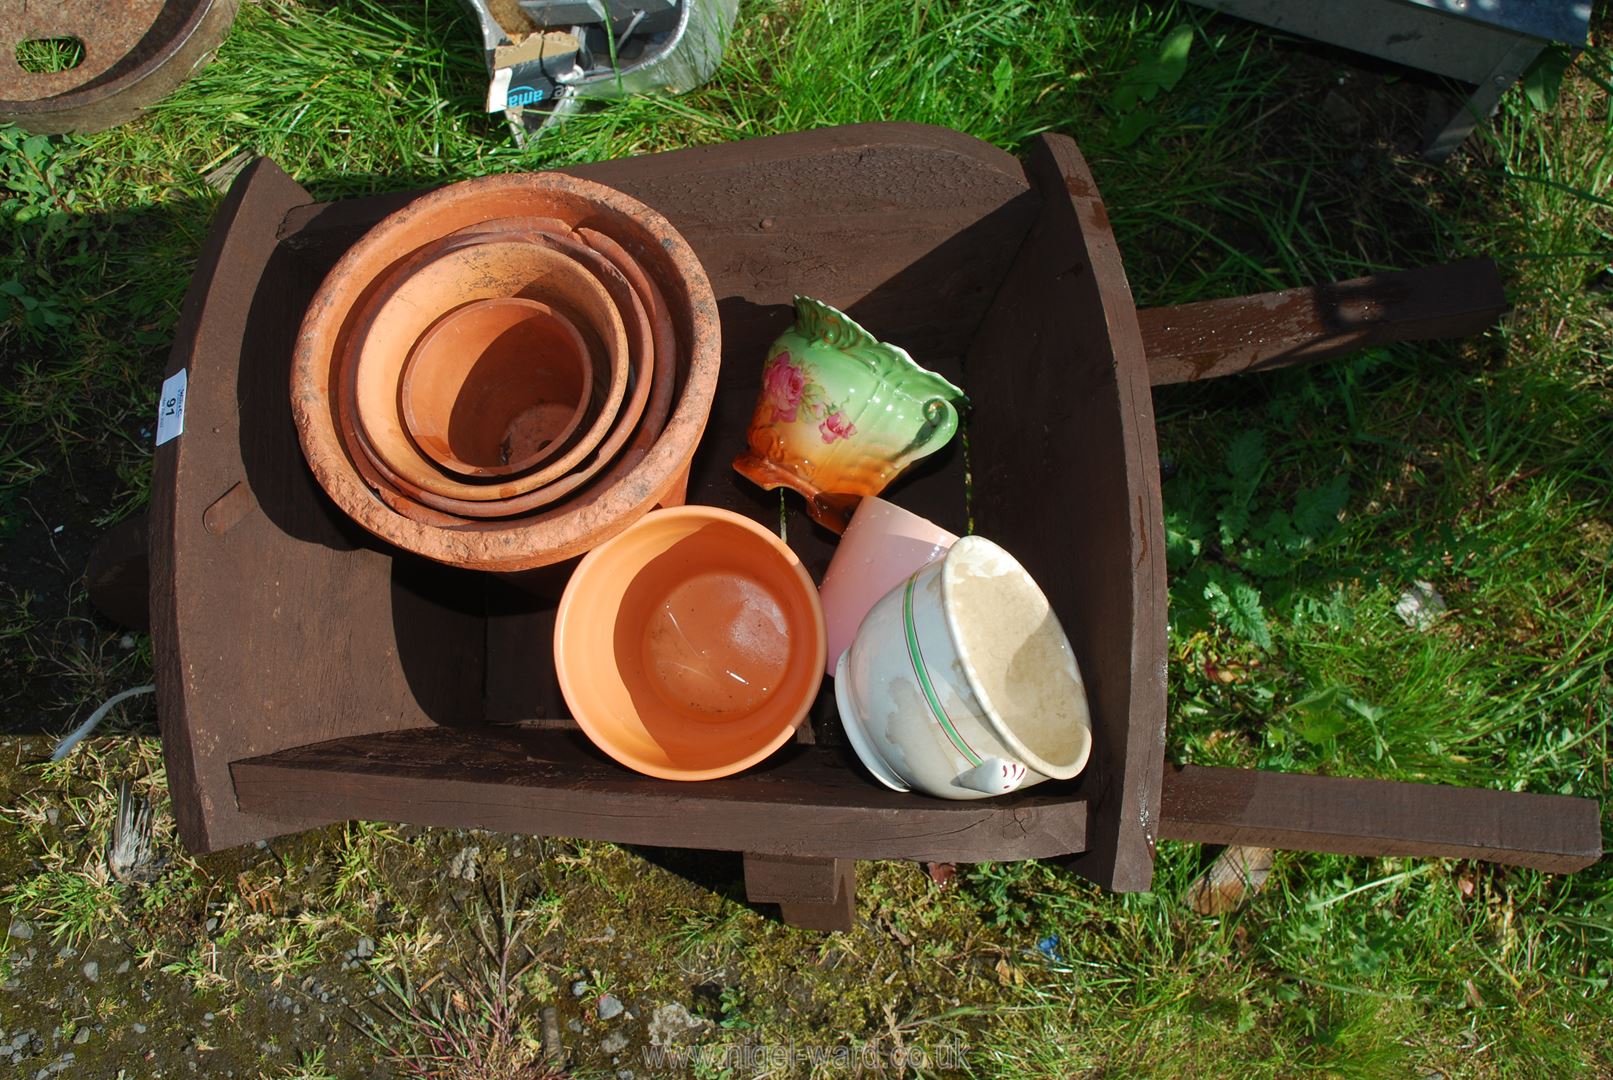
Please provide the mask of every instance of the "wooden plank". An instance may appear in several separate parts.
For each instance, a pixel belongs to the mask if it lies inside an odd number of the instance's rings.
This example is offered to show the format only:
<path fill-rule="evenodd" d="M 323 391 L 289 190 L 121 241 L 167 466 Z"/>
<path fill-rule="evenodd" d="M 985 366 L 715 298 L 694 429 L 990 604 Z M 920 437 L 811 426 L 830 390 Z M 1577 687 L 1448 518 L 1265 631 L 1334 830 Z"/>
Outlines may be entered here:
<path fill-rule="evenodd" d="M 1474 335 L 1491 327 L 1507 305 L 1498 271 L 1491 259 L 1481 258 L 1303 288 L 1140 311 L 1138 315 L 1152 385 L 1163 385 L 1311 362 L 1386 343 Z"/>
<path fill-rule="evenodd" d="M 798 928 L 829 931 L 842 931 L 853 929 L 855 913 L 855 861 L 847 859 L 812 858 L 745 853 L 743 863 L 747 899 L 754 903 L 778 903 L 782 920 Z"/>
<path fill-rule="evenodd" d="M 537 727 L 477 727 L 464 729 L 424 728 L 335 740 L 235 762 L 231 770 L 242 811 L 295 821 L 305 816 L 366 819 L 606 840 L 635 844 L 834 858 L 954 859 L 967 862 L 1045 857 L 1079 851 L 1085 846 L 1085 804 L 1079 795 L 1018 794 L 982 802 L 958 802 L 903 795 L 879 786 L 840 752 L 820 747 L 789 746 L 762 765 L 738 776 L 694 784 L 642 777 L 605 758 L 578 732 Z"/>
<path fill-rule="evenodd" d="M 1094 750 L 1086 772 L 1071 784 L 1091 797 L 1088 853 L 1073 861 L 1073 868 L 1103 885 L 1122 891 L 1144 890 L 1150 885 L 1165 719 L 1165 575 L 1160 494 L 1151 397 L 1135 309 L 1101 197 L 1072 140 L 1044 135 L 1032 149 L 1026 170 L 1045 198 L 1042 210 L 969 350 L 964 383 L 975 399 L 969 426 L 976 530 L 1014 552 L 1048 595 L 1081 664 L 1094 725 Z"/>
<path fill-rule="evenodd" d="M 780 904 L 780 917 L 783 922 L 799 929 L 832 932 L 853 930 L 855 923 L 855 884 L 848 869 L 842 878 L 842 890 L 832 902 L 819 904 L 815 903 L 793 902 Z M 844 861 L 838 861 L 846 867 L 852 865 Z"/>
<path fill-rule="evenodd" d="M 220 207 L 186 299 L 167 373 L 189 370 L 184 433 L 156 450 L 151 507 L 151 614 L 165 760 L 181 837 L 193 851 L 210 851 L 342 817 L 310 811 L 271 821 L 237 809 L 229 772 L 231 760 L 323 738 L 432 723 L 463 723 L 480 713 L 482 621 L 463 606 L 481 587 L 432 568 L 399 563 L 367 542 L 329 503 L 302 462 L 287 395 L 292 338 L 318 280 L 277 247 L 277 231 L 288 209 L 309 202 L 307 193 L 265 158 L 245 169 Z"/>
<path fill-rule="evenodd" d="M 1373 856 L 1414 856 L 1474 859 L 1565 873 L 1581 870 L 1601 858 L 1601 811 L 1595 799 L 1374 780 L 1191 766 L 1172 766 L 1165 773 L 1159 832 L 1167 839 Z"/>
<path fill-rule="evenodd" d="M 839 893 L 837 864 L 844 864 L 852 861 L 818 857 L 774 855 L 751 852 L 744 854 L 743 865 L 746 896 L 751 902 L 762 903 L 797 902 L 822 903 L 832 902 Z"/>

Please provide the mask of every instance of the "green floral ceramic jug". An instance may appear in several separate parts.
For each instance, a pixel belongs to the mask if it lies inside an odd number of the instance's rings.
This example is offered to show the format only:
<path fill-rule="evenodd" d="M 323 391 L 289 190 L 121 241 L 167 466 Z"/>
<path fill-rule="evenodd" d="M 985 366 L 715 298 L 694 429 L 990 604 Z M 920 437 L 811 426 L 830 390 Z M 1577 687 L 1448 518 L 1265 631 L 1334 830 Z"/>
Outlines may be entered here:
<path fill-rule="evenodd" d="M 944 378 L 919 366 L 904 349 L 879 341 L 843 313 L 818 300 L 796 296 L 796 323 L 772 343 L 763 374 L 762 387 L 748 433 L 749 450 L 734 461 L 734 469 L 764 488 L 790 487 L 807 497 L 812 517 L 837 533 L 842 531 L 861 496 L 879 494 L 905 467 L 943 447 L 958 429 L 958 406 L 967 403 L 962 391 Z"/>

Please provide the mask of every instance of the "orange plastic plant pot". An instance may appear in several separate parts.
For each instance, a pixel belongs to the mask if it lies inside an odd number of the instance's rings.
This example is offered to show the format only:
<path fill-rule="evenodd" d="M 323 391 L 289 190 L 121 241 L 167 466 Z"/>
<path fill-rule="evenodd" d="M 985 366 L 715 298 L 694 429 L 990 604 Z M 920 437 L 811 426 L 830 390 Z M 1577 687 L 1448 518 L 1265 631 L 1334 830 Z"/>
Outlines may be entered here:
<path fill-rule="evenodd" d="M 825 673 L 825 625 L 815 586 L 794 552 L 780 539 L 747 517 L 714 507 L 693 505 L 651 512 L 622 533 L 585 556 L 571 576 L 558 609 L 554 638 L 557 681 L 577 723 L 599 748 L 626 767 L 663 779 L 700 780 L 731 775 L 763 760 L 789 740 L 815 699 Z"/>

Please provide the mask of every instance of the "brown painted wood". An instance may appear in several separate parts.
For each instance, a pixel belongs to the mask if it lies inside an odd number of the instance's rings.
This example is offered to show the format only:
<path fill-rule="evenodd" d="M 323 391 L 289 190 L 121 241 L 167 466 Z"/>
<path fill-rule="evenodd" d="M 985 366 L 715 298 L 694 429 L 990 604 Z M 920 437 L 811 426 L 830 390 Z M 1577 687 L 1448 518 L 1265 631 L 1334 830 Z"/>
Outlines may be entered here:
<path fill-rule="evenodd" d="M 1490 259 L 1483 258 L 1277 292 L 1139 311 L 1138 315 L 1152 385 L 1197 380 L 1311 362 L 1390 342 L 1475 335 L 1491 326 L 1507 306 L 1498 270 Z"/>
<path fill-rule="evenodd" d="M 855 914 L 855 861 L 848 859 L 825 859 L 745 853 L 744 874 L 747 899 L 754 903 L 778 903 L 783 922 L 799 928 L 826 931 L 842 931 L 853 929 Z"/>
<path fill-rule="evenodd" d="M 839 892 L 837 865 L 852 861 L 817 857 L 773 855 L 750 852 L 743 856 L 744 883 L 747 899 L 757 903 L 799 902 L 824 903 L 833 901 Z"/>
<path fill-rule="evenodd" d="M 332 509 L 303 464 L 291 422 L 287 389 L 292 337 L 319 278 L 276 247 L 277 231 L 288 208 L 310 201 L 306 192 L 269 161 L 260 159 L 242 173 L 219 209 L 186 299 L 167 373 L 189 368 L 184 434 L 156 450 L 151 509 L 151 612 L 165 758 L 181 836 L 194 851 L 214 850 L 334 819 L 314 812 L 271 821 L 237 809 L 229 773 L 231 760 L 324 738 L 440 722 L 465 722 L 479 711 L 482 621 L 458 608 L 471 579 L 400 562 L 368 546 Z"/>
<path fill-rule="evenodd" d="M 146 630 L 150 628 L 149 585 L 148 515 L 140 513 L 114 525 L 95 545 L 87 565 L 84 582 L 92 605 L 103 615 L 115 623 L 137 630 Z"/>
<path fill-rule="evenodd" d="M 605 840 L 634 844 L 840 858 L 1007 860 L 1064 854 L 1084 847 L 1085 809 L 1080 798 L 1046 793 L 1041 789 L 990 801 L 958 802 L 902 795 L 879 786 L 843 753 L 820 747 L 792 746 L 740 776 L 696 783 L 659 780 L 635 774 L 604 757 L 578 731 L 543 727 L 478 725 L 461 729 L 432 727 L 341 739 L 238 761 L 233 766 L 235 792 L 243 812 L 276 817 L 353 818 Z"/>
<path fill-rule="evenodd" d="M 1411 856 L 1474 859 L 1566 873 L 1583 869 L 1600 859 L 1602 836 L 1599 805 L 1595 800 L 1549 795 L 1374 780 L 1175 765 L 1165 773 L 1159 832 L 1166 839 L 1376 856 Z"/>
<path fill-rule="evenodd" d="M 848 931 L 855 927 L 855 885 L 848 875 L 842 891 L 833 902 L 822 904 L 796 903 L 783 903 L 779 904 L 781 921 L 799 929 L 829 932 Z"/>
<path fill-rule="evenodd" d="M 1142 891 L 1150 884 L 1165 724 L 1165 580 L 1161 507 L 1151 398 L 1136 312 L 1102 200 L 1072 140 L 1046 135 L 1033 146 L 1026 168 L 1046 202 L 971 346 L 963 374 L 974 403 L 969 423 L 976 529 L 1014 552 L 1046 592 L 1074 648 L 1086 685 L 1094 726 L 1094 752 L 1085 773 L 1069 785 L 1091 797 L 1088 852 L 1072 863 L 1076 870 L 1109 888 Z"/>

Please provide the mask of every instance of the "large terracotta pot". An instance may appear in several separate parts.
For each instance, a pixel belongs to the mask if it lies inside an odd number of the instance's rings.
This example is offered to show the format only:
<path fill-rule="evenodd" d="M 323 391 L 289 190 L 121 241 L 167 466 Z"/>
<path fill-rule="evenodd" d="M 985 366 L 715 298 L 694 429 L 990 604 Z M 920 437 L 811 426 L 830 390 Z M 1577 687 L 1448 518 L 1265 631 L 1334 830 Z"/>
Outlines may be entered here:
<path fill-rule="evenodd" d="M 480 569 L 519 570 L 554 563 L 582 553 L 619 532 L 672 492 L 684 476 L 709 414 L 720 358 L 719 317 L 709 281 L 687 242 L 655 211 L 611 188 L 559 174 L 524 174 L 471 180 L 429 193 L 379 223 L 337 262 L 311 303 L 298 336 L 291 378 L 292 408 L 302 445 L 315 477 L 346 514 L 383 540 L 442 562 Z M 630 363 L 617 417 L 596 446 L 556 475 L 520 492 L 505 486 L 549 470 L 549 461 L 524 474 L 459 479 L 423 453 L 410 437 L 398 396 L 360 394 L 349 361 L 363 353 L 382 302 L 432 265 L 432 256 L 449 236 L 448 247 L 516 244 L 527 250 L 557 253 L 582 266 L 609 298 L 609 319 L 566 309 L 593 352 L 615 356 L 608 343 L 621 340 Z M 435 304 L 423 290 L 410 290 L 424 307 L 397 340 L 411 347 L 449 309 L 467 301 L 517 295 L 544 303 L 543 289 L 525 289 L 519 281 L 503 280 L 491 295 L 471 296 L 461 287 Z M 452 496 L 426 490 L 388 465 L 394 450 L 399 460 L 429 468 L 433 486 L 448 486 Z M 405 355 L 386 354 L 383 364 L 401 376 Z M 371 428 L 386 435 L 386 454 L 366 437 Z"/>

